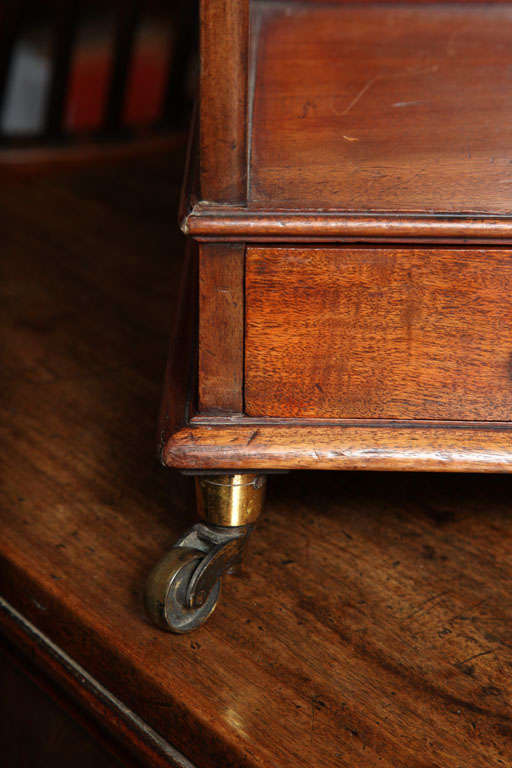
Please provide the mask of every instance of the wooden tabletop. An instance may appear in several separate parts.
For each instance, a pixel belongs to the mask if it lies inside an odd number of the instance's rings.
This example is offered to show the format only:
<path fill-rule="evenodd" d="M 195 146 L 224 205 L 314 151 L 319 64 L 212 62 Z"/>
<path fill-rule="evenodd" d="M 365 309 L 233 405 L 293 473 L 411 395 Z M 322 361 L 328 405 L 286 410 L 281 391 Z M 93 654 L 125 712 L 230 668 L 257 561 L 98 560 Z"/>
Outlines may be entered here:
<path fill-rule="evenodd" d="M 160 467 L 155 460 L 155 426 L 183 246 L 173 221 L 181 158 L 150 154 L 140 159 L 18 176 L 4 172 L 0 189 L 2 349 L 0 589 L 4 631 L 55 671 L 71 693 L 121 738 L 130 732 L 138 756 L 149 764 L 186 765 L 186 758 L 199 768 L 290 768 L 294 766 L 369 768 L 501 768 L 512 765 L 511 676 L 512 478 L 505 476 L 299 472 L 270 478 L 266 510 L 253 538 L 245 576 L 226 580 L 221 603 L 209 623 L 192 636 L 171 636 L 152 627 L 143 616 L 141 593 L 147 571 L 194 519 L 190 480 Z"/>

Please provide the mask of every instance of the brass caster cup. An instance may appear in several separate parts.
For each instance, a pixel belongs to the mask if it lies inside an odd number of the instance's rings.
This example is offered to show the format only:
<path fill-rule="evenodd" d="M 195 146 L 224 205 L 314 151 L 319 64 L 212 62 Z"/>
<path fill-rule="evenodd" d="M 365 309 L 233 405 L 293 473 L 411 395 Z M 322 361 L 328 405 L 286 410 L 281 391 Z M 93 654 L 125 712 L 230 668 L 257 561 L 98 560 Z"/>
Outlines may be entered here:
<path fill-rule="evenodd" d="M 229 527 L 236 527 L 248 525 L 255 523 L 263 508 L 266 484 L 266 479 L 264 475 L 254 474 L 233 474 L 213 476 L 199 476 L 195 478 L 196 488 L 198 513 L 204 520 L 213 525 Z"/>

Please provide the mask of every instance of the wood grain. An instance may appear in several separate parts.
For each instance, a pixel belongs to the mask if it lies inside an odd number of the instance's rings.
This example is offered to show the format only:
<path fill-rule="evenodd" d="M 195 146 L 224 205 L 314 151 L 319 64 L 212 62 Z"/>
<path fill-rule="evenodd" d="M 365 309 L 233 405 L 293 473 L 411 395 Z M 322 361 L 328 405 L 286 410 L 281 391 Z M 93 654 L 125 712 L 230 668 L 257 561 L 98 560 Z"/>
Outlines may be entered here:
<path fill-rule="evenodd" d="M 120 768 L 125 765 L 131 768 L 140 768 L 140 762 L 134 764 L 124 752 L 122 762 L 110 751 L 111 742 L 97 733 L 88 733 L 89 722 L 84 726 L 83 715 L 76 707 L 69 712 L 69 702 L 63 703 L 61 695 L 53 685 L 31 666 L 27 659 L 5 642 L 4 638 L 0 635 L 0 678 L 2 686 L 2 696 L 0 700 L 0 748 L 4 765 L 16 768 L 38 768 L 47 765 L 57 768 L 68 768 L 71 764 L 77 768 Z"/>
<path fill-rule="evenodd" d="M 425 419 L 508 421 L 512 419 L 512 251 L 508 249 L 486 249 L 298 248 L 249 248 L 247 255 L 247 288 L 245 380 L 246 414 L 261 417 Z"/>
<path fill-rule="evenodd" d="M 512 427 L 504 424 L 491 424 L 387 423 L 354 421 L 346 423 L 341 422 L 311 423 L 294 421 L 271 423 L 256 419 L 242 419 L 230 424 L 217 424 L 211 419 L 184 428 L 172 436 L 165 445 L 162 456 L 167 465 L 183 469 L 301 469 L 316 469 L 461 472 L 512 472 Z"/>
<path fill-rule="evenodd" d="M 182 231 L 198 239 L 215 239 L 271 242 L 314 242 L 318 241 L 337 242 L 424 242 L 428 244 L 437 243 L 508 243 L 512 243 L 512 217 L 455 215 L 390 213 L 367 214 L 333 211 L 318 211 L 307 209 L 292 211 L 250 208 L 233 205 L 216 206 L 195 202 L 197 196 L 191 195 L 187 211 L 182 220 Z"/>
<path fill-rule="evenodd" d="M 196 391 L 197 370 L 197 311 L 198 249 L 194 241 L 187 241 L 184 251 L 184 258 L 180 261 L 180 252 L 177 252 L 174 262 L 179 280 L 179 288 L 173 315 L 174 325 L 171 330 L 168 356 L 160 407 L 157 442 L 159 455 L 169 436 L 187 423 L 192 413 Z"/>
<path fill-rule="evenodd" d="M 11 659 L 39 690 L 39 695 L 32 691 L 30 709 L 23 702 L 28 693 L 27 684 L 14 680 L 4 703 L 8 710 L 0 727 L 2 754 L 18 753 L 18 761 L 12 764 L 36 768 L 47 765 L 47 751 L 52 752 L 56 765 L 81 764 L 80 759 L 84 758 L 88 765 L 105 765 L 118 765 L 117 758 L 125 768 L 141 768 L 147 766 L 158 768 L 196 768 L 186 758 L 155 732 L 122 701 L 113 695 L 72 658 L 4 599 L 0 597 L 0 647 L 13 652 L 3 660 L 7 668 Z M 20 745 L 18 735 L 9 728 L 13 721 L 25 731 L 25 741 Z M 6 675 L 5 686 L 10 681 Z"/>
<path fill-rule="evenodd" d="M 170 311 L 175 307 L 178 284 L 175 256 L 182 246 L 169 224 L 169 209 L 176 194 L 169 155 L 128 162 L 123 167 L 84 168 L 47 179 L 41 174 L 0 185 L 0 224 L 3 246 L 1 365 L 3 407 L 0 416 L 2 450 L 0 592 L 22 613 L 162 737 L 202 768 L 293 768 L 299 765 L 323 768 L 504 768 L 512 750 L 510 648 L 512 559 L 511 478 L 505 476 L 303 473 L 271 478 L 266 510 L 253 536 L 245 577 L 226 579 L 218 612 L 194 637 L 170 636 L 151 627 L 143 616 L 141 592 L 147 572 L 194 517 L 187 479 L 161 469 L 154 461 L 154 427 L 167 348 Z"/>
<path fill-rule="evenodd" d="M 219 413 L 226 412 L 241 413 L 243 409 L 243 360 L 244 338 L 244 258 L 245 250 L 242 245 L 226 244 L 200 244 L 199 284 L 199 370 L 198 374 L 199 408 L 201 412 Z"/>
<path fill-rule="evenodd" d="M 202 199 L 219 202 L 240 202 L 245 200 L 247 195 L 247 137 L 249 4 L 248 0 L 200 0 L 200 43 L 200 186 Z"/>
<path fill-rule="evenodd" d="M 420 4 L 302 5 L 261 3 L 260 8 L 252 124 L 249 202 L 255 207 L 337 209 L 372 212 L 382 211 L 510 214 L 512 210 L 510 165 L 512 158 L 512 105 L 507 95 L 510 85 L 512 10 L 510 5 Z"/>

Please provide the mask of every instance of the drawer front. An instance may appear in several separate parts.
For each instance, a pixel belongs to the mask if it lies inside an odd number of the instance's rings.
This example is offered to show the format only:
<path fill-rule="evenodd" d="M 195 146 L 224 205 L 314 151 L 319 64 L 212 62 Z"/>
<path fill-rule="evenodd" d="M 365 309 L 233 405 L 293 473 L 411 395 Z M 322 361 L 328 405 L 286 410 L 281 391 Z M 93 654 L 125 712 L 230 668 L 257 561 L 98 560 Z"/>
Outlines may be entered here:
<path fill-rule="evenodd" d="M 512 249 L 464 248 L 400 248 L 312 247 L 275 248 L 253 247 L 246 254 L 245 410 L 248 415 L 272 417 L 479 420 L 510 420 L 512 416 Z"/>

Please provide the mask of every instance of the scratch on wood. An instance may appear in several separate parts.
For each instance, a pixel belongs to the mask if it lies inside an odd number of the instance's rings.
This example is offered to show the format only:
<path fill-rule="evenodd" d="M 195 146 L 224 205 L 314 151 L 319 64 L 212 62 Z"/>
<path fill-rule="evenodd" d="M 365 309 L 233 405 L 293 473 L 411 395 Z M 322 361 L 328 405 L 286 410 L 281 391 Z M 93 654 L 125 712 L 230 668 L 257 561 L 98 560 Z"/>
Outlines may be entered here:
<path fill-rule="evenodd" d="M 349 113 L 352 109 L 369 89 L 373 86 L 375 82 L 383 77 L 378 75 L 368 81 L 365 85 L 354 98 L 349 104 L 346 108 L 341 114 L 343 116 Z"/>
<path fill-rule="evenodd" d="M 253 441 L 258 435 L 260 430 L 259 429 L 255 429 L 251 434 L 248 440 L 247 441 L 246 446 L 250 445 Z"/>
<path fill-rule="evenodd" d="M 483 651 L 473 655 L 465 659 L 455 663 L 455 666 L 462 666 L 475 659 L 489 654 L 494 653 L 494 649 L 488 649 L 490 650 Z"/>
<path fill-rule="evenodd" d="M 391 105 L 395 108 L 399 108 L 411 106 L 419 104 L 424 103 L 423 101 L 419 100 L 417 101 L 412 101 L 396 102 Z"/>
<path fill-rule="evenodd" d="M 445 595 L 449 593 L 449 589 L 430 597 L 425 600 L 410 614 L 405 618 L 406 621 L 409 620 L 420 613 L 423 613 L 426 606 L 428 606 L 428 610 L 434 607 L 436 601 L 443 597 Z"/>
<path fill-rule="evenodd" d="M 471 614 L 478 608 L 483 604 L 487 602 L 487 598 L 483 598 L 471 606 L 470 606 L 468 610 L 461 613 L 457 613 L 449 617 L 447 621 L 450 623 L 460 620 L 472 620 Z"/>
<path fill-rule="evenodd" d="M 428 67 L 417 70 L 406 70 L 406 71 L 393 74 L 379 74 L 370 79 L 356 95 L 344 110 L 340 114 L 340 116 L 346 116 L 361 99 L 373 86 L 377 81 L 388 79 L 397 79 L 407 77 L 411 77 L 435 72 L 439 69 L 439 65 L 433 65 Z M 403 104 L 408 104 L 405 101 Z M 397 105 L 401 103 L 398 101 Z M 415 102 L 407 102 L 411 103 Z"/>

